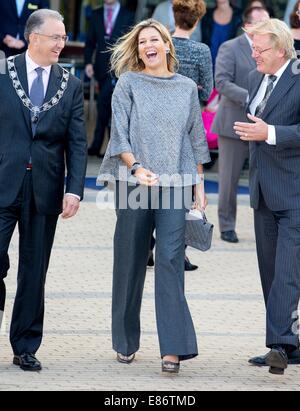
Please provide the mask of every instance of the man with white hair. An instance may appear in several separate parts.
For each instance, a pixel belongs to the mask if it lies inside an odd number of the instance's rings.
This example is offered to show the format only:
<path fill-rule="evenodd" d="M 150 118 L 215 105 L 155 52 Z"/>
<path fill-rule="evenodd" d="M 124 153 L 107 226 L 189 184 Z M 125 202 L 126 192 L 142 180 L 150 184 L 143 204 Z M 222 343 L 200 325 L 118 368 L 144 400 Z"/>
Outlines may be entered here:
<path fill-rule="evenodd" d="M 253 37 L 253 55 L 258 68 L 249 75 L 249 92 L 248 117 L 251 123 L 236 122 L 234 128 L 241 140 L 250 142 L 250 193 L 251 205 L 254 209 L 254 215 L 258 260 L 267 313 L 267 330 L 266 345 L 272 350 L 264 357 L 260 357 L 261 363 L 254 359 L 249 360 L 255 365 L 268 365 L 271 373 L 282 375 L 289 363 L 297 363 L 299 356 L 298 307 L 300 296 L 300 134 L 300 70 L 295 51 L 293 38 L 286 24 L 276 19 L 272 19 L 247 30 Z"/>
<path fill-rule="evenodd" d="M 237 191 L 239 178 L 245 161 L 249 156 L 249 144 L 240 140 L 238 136 L 234 133 L 233 126 L 235 121 L 247 121 L 245 112 L 245 108 L 248 96 L 247 83 L 248 76 L 251 71 L 255 69 L 256 65 L 252 57 L 252 38 L 245 33 L 235 39 L 226 42 L 220 47 L 216 62 L 216 70 L 215 75 L 216 87 L 222 97 L 219 106 L 212 129 L 214 133 L 219 134 L 219 197 L 218 206 L 219 226 L 222 240 L 231 243 L 236 243 L 239 241 L 235 229 L 236 225 L 237 203 Z M 243 16 L 244 28 L 250 28 L 255 24 L 270 18 L 266 9 L 255 7 L 246 10 Z"/>

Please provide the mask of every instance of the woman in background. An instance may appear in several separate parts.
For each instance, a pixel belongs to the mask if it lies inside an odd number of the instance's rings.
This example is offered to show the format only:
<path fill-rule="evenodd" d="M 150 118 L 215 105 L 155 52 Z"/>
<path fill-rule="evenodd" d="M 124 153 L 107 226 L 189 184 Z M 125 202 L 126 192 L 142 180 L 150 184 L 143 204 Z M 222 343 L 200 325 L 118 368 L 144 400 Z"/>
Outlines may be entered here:
<path fill-rule="evenodd" d="M 179 62 L 179 66 L 178 73 L 190 78 L 198 85 L 200 102 L 207 101 L 213 89 L 213 79 L 212 60 L 209 47 L 203 43 L 193 41 L 189 39 L 200 21 L 206 13 L 206 3 L 202 0 L 173 0 L 173 6 L 176 28 L 173 37 L 173 43 L 175 47 L 176 55 Z"/>
<path fill-rule="evenodd" d="M 202 21 L 202 41 L 210 47 L 213 63 L 213 67 L 215 66 L 215 62 L 218 52 L 220 46 L 225 42 L 236 37 L 242 25 L 242 11 L 231 4 L 229 0 L 216 0 L 216 7 L 207 9 L 207 12 Z"/>
<path fill-rule="evenodd" d="M 300 0 L 298 0 L 290 17 L 290 21 L 291 29 L 293 36 L 295 44 L 295 48 L 298 53 L 298 56 L 300 56 Z"/>

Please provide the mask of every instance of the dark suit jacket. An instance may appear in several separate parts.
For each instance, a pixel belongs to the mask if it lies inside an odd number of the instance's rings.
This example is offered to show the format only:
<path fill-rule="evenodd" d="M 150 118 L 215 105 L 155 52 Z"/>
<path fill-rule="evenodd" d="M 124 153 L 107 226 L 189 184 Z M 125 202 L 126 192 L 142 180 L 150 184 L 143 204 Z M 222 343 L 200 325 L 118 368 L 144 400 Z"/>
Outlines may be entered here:
<path fill-rule="evenodd" d="M 95 65 L 94 67 L 96 79 L 100 82 L 104 80 L 108 75 L 110 68 L 109 66 L 110 54 L 107 50 L 112 45 L 123 35 L 127 33 L 134 24 L 134 14 L 122 7 L 121 7 L 110 39 L 106 39 L 104 20 L 104 8 L 99 8 L 93 11 L 90 27 L 87 37 L 85 52 L 85 64 L 91 64 L 93 61 L 93 56 L 95 49 L 96 51 Z"/>
<path fill-rule="evenodd" d="M 257 210 L 259 203 L 259 187 L 260 187 L 267 205 L 271 210 L 276 211 L 296 209 L 300 209 L 300 92 L 300 65 L 294 59 L 284 73 L 277 84 L 268 101 L 262 116 L 262 119 L 270 125 L 274 125 L 276 129 L 276 146 L 271 146 L 264 142 L 250 142 L 250 188 L 251 206 Z M 249 74 L 249 91 L 250 99 L 248 109 L 250 105 L 257 93 L 264 76 L 256 70 Z"/>
<path fill-rule="evenodd" d="M 14 89 L 8 74 L 1 74 L 0 79 L 0 94 L 4 103 L 0 105 L 0 207 L 5 208 L 13 204 L 21 187 L 26 171 L 26 165 L 31 156 L 33 165 L 32 174 L 34 195 L 38 212 L 44 215 L 57 215 L 61 212 L 64 192 L 65 168 L 65 160 L 67 167 L 67 173 L 66 192 L 76 194 L 82 198 L 83 192 L 86 168 L 87 148 L 84 120 L 83 97 L 81 82 L 71 75 L 66 92 L 57 106 L 41 114 L 34 138 L 32 132 L 30 120 L 31 118 L 29 110 L 22 104 Z M 45 101 L 50 100 L 56 93 L 59 88 L 62 75 L 62 68 L 56 64 L 52 69 Z M 25 55 L 24 53 L 16 58 L 15 62 L 19 78 L 28 96 L 28 88 Z"/>
<path fill-rule="evenodd" d="M 26 23 L 30 15 L 36 10 L 45 8 L 49 8 L 49 0 L 25 0 L 23 11 L 20 17 L 18 16 L 16 4 L 16 0 L 2 0 L 0 3 L 0 49 L 4 51 L 7 57 L 14 54 L 20 54 L 25 50 L 17 50 L 8 48 L 3 42 L 4 37 L 8 34 L 14 37 L 17 37 L 17 34 L 20 33 L 20 39 L 25 41 L 24 36 L 24 32 Z"/>
<path fill-rule="evenodd" d="M 245 34 L 235 39 L 228 41 L 221 45 L 216 61 L 215 76 L 216 87 L 221 96 L 221 100 L 219 106 L 212 128 L 213 132 L 222 136 L 239 139 L 233 128 L 235 121 L 247 121 L 245 110 L 248 94 L 248 76 L 251 71 L 255 69 L 256 65 L 255 60 L 251 57 L 252 51 Z"/>

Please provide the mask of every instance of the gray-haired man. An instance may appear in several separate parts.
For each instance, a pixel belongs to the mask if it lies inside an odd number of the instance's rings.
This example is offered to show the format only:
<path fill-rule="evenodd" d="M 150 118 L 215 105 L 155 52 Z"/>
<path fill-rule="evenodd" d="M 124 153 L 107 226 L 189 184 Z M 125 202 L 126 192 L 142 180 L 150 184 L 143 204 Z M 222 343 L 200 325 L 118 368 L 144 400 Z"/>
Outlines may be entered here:
<path fill-rule="evenodd" d="M 59 13 L 48 10 L 39 10 L 31 15 L 27 23 L 25 33 L 29 46 L 27 53 L 7 60 L 7 73 L 0 75 L 0 94 L 5 103 L 0 106 L 1 129 L 0 134 L 0 312 L 4 310 L 5 296 L 5 287 L 4 280 L 9 269 L 8 249 L 15 226 L 19 225 L 19 258 L 18 285 L 11 326 L 10 339 L 14 354 L 14 363 L 26 371 L 41 371 L 41 364 L 34 356 L 41 344 L 43 333 L 44 303 L 44 292 L 46 276 L 58 218 L 61 211 L 63 219 L 76 215 L 83 192 L 86 167 L 86 139 L 84 123 L 82 84 L 57 64 L 60 54 L 67 40 L 63 18 Z M 67 169 L 66 193 L 64 197 L 65 157 Z"/>
<path fill-rule="evenodd" d="M 247 121 L 245 111 L 245 107 L 248 95 L 247 84 L 248 74 L 256 67 L 255 62 L 251 55 L 252 52 L 251 47 L 252 40 L 246 33 L 241 36 L 225 43 L 220 47 L 216 63 L 216 86 L 221 95 L 221 99 L 218 111 L 213 126 L 213 131 L 219 135 L 219 202 L 218 206 L 219 224 L 222 240 L 232 243 L 238 242 L 238 238 L 235 230 L 237 209 L 237 187 L 241 172 L 246 159 L 249 157 L 249 144 L 240 140 L 234 132 L 233 127 L 235 121 Z M 262 8 L 254 8 L 246 11 L 243 17 L 244 21 L 244 27 L 249 27 L 258 22 L 269 18 L 268 12 Z"/>

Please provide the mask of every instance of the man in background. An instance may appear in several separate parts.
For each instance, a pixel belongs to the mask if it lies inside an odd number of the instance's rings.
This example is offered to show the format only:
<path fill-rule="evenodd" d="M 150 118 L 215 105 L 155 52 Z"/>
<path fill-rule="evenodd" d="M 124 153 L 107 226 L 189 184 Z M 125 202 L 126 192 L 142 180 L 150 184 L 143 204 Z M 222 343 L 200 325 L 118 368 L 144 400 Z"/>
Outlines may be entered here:
<path fill-rule="evenodd" d="M 87 37 L 85 52 L 86 75 L 90 78 L 95 77 L 99 85 L 98 108 L 98 115 L 96 128 L 93 141 L 88 151 L 89 155 L 94 156 L 100 156 L 100 153 L 104 138 L 105 130 L 109 124 L 111 116 L 111 99 L 114 87 L 116 81 L 110 72 L 109 62 L 110 58 L 109 48 L 123 35 L 126 34 L 134 23 L 134 14 L 123 8 L 118 0 L 104 0 L 104 6 L 93 11 L 90 27 Z M 93 66 L 93 58 L 95 52 L 95 63 Z"/>
<path fill-rule="evenodd" d="M 25 52 L 26 46 L 26 42 L 24 36 L 25 25 L 30 15 L 36 10 L 49 8 L 49 0 L 2 0 L 0 3 L 0 49 L 5 53 L 7 57 Z"/>

